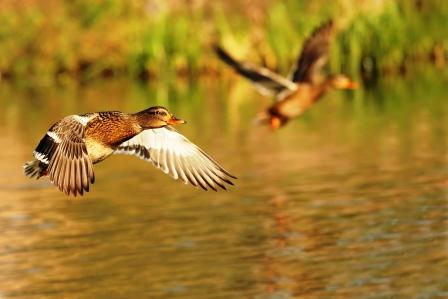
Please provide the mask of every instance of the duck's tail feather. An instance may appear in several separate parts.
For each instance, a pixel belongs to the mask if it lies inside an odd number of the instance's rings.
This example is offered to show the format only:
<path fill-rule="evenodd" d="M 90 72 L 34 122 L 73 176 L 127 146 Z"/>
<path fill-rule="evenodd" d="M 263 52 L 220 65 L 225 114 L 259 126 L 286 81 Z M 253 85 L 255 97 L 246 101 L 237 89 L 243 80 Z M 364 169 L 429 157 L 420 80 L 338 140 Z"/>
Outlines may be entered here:
<path fill-rule="evenodd" d="M 26 162 L 23 167 L 25 175 L 30 178 L 36 177 L 36 179 L 38 179 L 46 174 L 46 170 L 48 166 L 48 165 L 38 160 L 34 160 L 32 161 Z"/>

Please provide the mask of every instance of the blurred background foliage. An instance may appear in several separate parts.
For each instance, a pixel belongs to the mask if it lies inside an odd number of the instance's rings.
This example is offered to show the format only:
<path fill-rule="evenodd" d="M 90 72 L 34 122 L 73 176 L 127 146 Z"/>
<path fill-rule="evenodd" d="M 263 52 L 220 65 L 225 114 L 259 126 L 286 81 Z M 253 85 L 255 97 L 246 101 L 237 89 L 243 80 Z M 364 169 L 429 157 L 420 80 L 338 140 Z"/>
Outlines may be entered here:
<path fill-rule="evenodd" d="M 124 74 L 145 80 L 152 77 L 167 78 L 215 73 L 228 70 L 215 58 L 210 46 L 214 42 L 220 43 L 235 55 L 286 73 L 299 52 L 303 41 L 313 28 L 329 18 L 335 19 L 341 32 L 332 48 L 332 58 L 330 68 L 334 71 L 343 71 L 353 76 L 360 76 L 367 81 L 373 80 L 380 74 L 401 74 L 416 62 L 431 62 L 442 68 L 446 63 L 448 40 L 448 30 L 446 24 L 448 17 L 448 1 L 438 0 L 322 0 L 305 1 L 243 0 L 219 1 L 191 0 L 187 1 L 175 0 L 163 1 L 145 0 L 1 0 L 0 5 L 0 72 L 3 78 L 21 79 L 43 81 L 62 81 L 68 78 L 86 80 L 96 77 L 106 77 Z"/>

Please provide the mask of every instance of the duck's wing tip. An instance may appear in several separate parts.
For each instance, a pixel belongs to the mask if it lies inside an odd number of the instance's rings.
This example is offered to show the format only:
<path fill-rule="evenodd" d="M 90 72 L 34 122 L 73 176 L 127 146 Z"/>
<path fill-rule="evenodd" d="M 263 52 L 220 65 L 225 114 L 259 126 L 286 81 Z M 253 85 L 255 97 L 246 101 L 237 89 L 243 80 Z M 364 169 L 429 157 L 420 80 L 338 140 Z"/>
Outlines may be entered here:
<path fill-rule="evenodd" d="M 291 72 L 290 79 L 294 82 L 306 82 L 311 83 L 315 82 L 318 73 L 326 63 L 328 59 L 329 47 L 334 34 L 335 23 L 332 18 L 320 24 L 320 25 L 313 30 L 311 34 L 308 36 L 303 45 L 301 53 Z"/>

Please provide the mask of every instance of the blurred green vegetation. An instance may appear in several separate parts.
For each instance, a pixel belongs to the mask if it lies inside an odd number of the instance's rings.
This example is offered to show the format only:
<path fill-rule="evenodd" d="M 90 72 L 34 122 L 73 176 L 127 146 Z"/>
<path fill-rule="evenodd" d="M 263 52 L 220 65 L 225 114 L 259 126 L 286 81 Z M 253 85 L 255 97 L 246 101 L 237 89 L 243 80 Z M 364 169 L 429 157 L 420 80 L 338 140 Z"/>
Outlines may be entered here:
<path fill-rule="evenodd" d="M 248 1 L 238 0 L 213 2 L 172 0 L 168 1 L 146 0 L 142 1 L 97 0 L 2 0 L 0 4 L 0 72 L 3 77 L 50 81 L 73 77 L 81 79 L 122 74 L 143 78 L 154 76 L 169 78 L 174 74 L 183 75 L 211 74 L 225 69 L 215 57 L 209 45 L 214 42 L 219 42 L 237 56 L 260 63 L 286 73 L 300 50 L 302 42 L 313 28 L 329 18 L 335 19 L 341 32 L 332 49 L 331 70 L 343 71 L 355 76 L 362 75 L 367 79 L 376 77 L 379 73 L 397 73 L 406 71 L 408 65 L 420 61 L 431 61 L 442 66 L 446 63 L 446 50 L 448 46 L 448 2 L 439 0 L 335 0 L 330 3 L 324 0 L 308 1 L 280 1 L 268 0 Z"/>

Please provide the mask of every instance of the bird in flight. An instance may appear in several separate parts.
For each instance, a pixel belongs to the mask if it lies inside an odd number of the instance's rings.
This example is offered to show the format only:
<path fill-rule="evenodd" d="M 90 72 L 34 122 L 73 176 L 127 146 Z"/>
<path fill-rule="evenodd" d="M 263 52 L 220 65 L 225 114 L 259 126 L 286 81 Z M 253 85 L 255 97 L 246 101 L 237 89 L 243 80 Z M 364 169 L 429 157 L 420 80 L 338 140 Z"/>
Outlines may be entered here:
<path fill-rule="evenodd" d="M 258 122 L 269 124 L 274 130 L 286 124 L 290 120 L 297 117 L 306 111 L 324 95 L 329 89 L 354 89 L 358 85 L 343 74 L 338 74 L 327 76 L 324 80 L 320 80 L 320 75 L 322 68 L 327 64 L 329 53 L 329 47 L 334 35 L 334 22 L 331 20 L 322 24 L 314 30 L 304 43 L 301 53 L 288 77 L 284 77 L 266 68 L 256 66 L 248 62 L 241 62 L 235 59 L 219 45 L 214 45 L 214 49 L 218 57 L 242 76 L 250 81 L 262 95 L 274 97 L 274 103 L 258 116 Z"/>
<path fill-rule="evenodd" d="M 33 154 L 35 159 L 24 164 L 24 173 L 29 177 L 38 179 L 43 176 L 48 176 L 51 182 L 68 195 L 82 195 L 89 190 L 89 185 L 94 183 L 95 178 L 93 164 L 100 162 L 113 154 L 126 154 L 133 155 L 150 162 L 156 167 L 176 179 L 181 179 L 185 184 L 189 183 L 205 190 L 211 189 L 217 191 L 218 187 L 226 189 L 225 184 L 233 185 L 232 180 L 236 178 L 222 167 L 201 149 L 175 130 L 172 126 L 186 122 L 177 118 L 164 107 L 156 106 L 133 114 L 116 111 L 99 112 L 67 116 L 50 127 L 37 146 Z"/>

